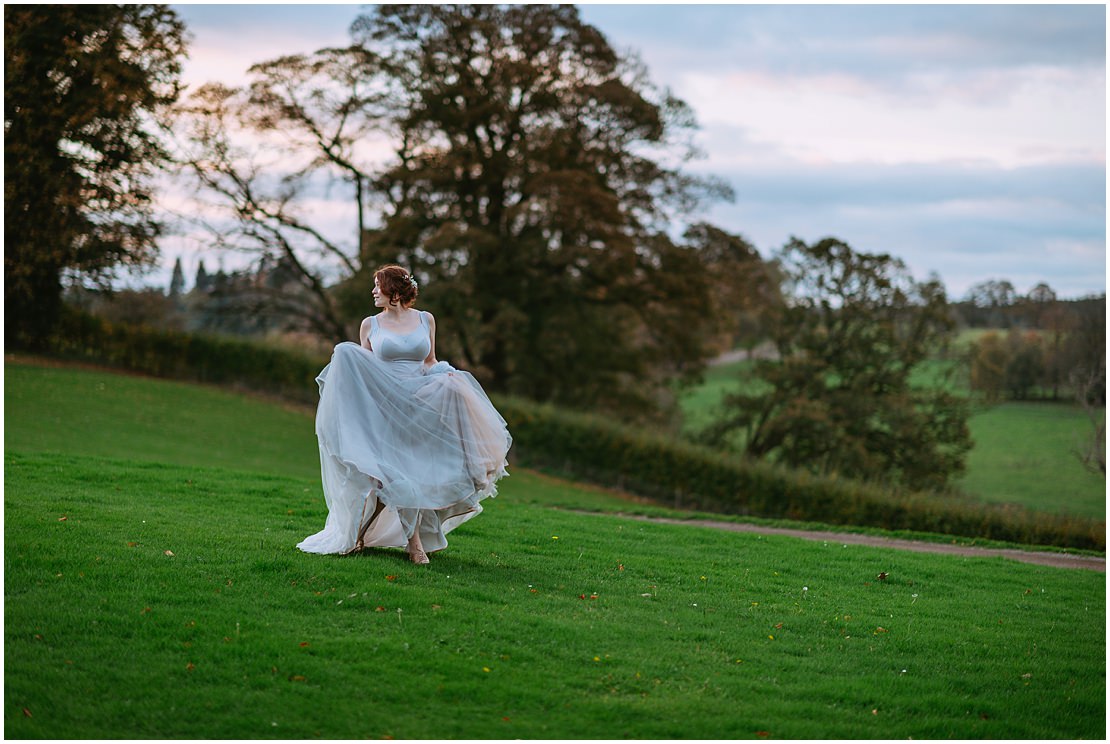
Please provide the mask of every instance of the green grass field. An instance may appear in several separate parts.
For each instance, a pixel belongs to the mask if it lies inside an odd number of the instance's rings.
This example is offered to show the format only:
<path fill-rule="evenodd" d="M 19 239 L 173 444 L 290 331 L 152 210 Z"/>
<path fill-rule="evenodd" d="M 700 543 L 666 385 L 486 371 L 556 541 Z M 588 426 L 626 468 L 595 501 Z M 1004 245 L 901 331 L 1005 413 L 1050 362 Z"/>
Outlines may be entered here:
<path fill-rule="evenodd" d="M 1103 476 L 1086 471 L 1073 452 L 1091 425 L 1080 407 L 1070 404 L 1008 402 L 976 412 L 969 421 L 974 447 L 968 457 L 966 475 L 954 484 L 956 488 L 984 502 L 1019 504 L 1036 510 L 1106 519 L 1106 484 Z M 745 363 L 737 362 L 708 369 L 703 384 L 685 391 L 679 400 L 686 418 L 684 430 L 691 433 L 711 422 L 724 394 L 737 388 L 738 375 Z M 943 372 L 943 362 L 925 365 L 916 378 L 918 384 L 938 384 Z"/>
<path fill-rule="evenodd" d="M 525 472 L 514 473 L 483 515 L 451 535 L 451 546 L 425 567 L 411 566 L 399 551 L 376 551 L 349 558 L 301 554 L 293 545 L 324 522 L 310 413 L 201 387 L 93 372 L 7 365 L 5 369 L 5 736 L 11 738 L 1105 738 L 1105 575 L 986 559 L 966 559 L 637 522 L 610 515 L 582 515 L 546 507 L 542 493 L 566 492 L 569 504 L 616 498 Z"/>

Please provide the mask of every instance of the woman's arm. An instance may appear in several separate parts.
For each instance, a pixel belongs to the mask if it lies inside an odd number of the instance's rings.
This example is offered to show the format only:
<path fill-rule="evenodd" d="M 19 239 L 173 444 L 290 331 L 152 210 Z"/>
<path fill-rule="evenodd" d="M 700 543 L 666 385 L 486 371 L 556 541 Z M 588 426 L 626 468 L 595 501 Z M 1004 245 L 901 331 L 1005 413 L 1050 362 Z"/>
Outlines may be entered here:
<path fill-rule="evenodd" d="M 366 317 L 361 324 L 359 334 L 361 347 L 372 351 L 372 349 L 369 337 L 372 323 L 371 317 Z"/>
<path fill-rule="evenodd" d="M 429 312 L 423 311 L 428 320 L 430 341 L 430 351 L 424 362 L 425 367 L 431 367 L 437 363 L 435 352 L 435 333 L 436 329 L 434 316 Z"/>

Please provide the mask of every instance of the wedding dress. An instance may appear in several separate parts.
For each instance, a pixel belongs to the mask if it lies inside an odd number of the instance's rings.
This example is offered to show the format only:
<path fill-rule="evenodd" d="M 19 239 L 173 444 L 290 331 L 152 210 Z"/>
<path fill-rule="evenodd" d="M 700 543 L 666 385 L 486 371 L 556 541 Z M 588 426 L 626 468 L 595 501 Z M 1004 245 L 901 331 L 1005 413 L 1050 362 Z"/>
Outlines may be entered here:
<path fill-rule="evenodd" d="M 309 553 L 346 553 L 361 546 L 404 547 L 418 528 L 424 550 L 429 553 L 447 547 L 446 533 L 482 512 L 481 499 L 496 495 L 496 480 L 506 475 L 506 456 L 512 441 L 505 422 L 473 376 L 442 361 L 427 369 L 423 363 L 432 348 L 427 314 L 420 312 L 418 327 L 404 335 L 381 328 L 376 316 L 371 318 L 370 351 L 350 341 L 337 344 L 330 361 L 316 378 L 321 393 L 316 418 L 324 496 L 329 511 L 323 531 L 305 538 L 297 547 Z"/>

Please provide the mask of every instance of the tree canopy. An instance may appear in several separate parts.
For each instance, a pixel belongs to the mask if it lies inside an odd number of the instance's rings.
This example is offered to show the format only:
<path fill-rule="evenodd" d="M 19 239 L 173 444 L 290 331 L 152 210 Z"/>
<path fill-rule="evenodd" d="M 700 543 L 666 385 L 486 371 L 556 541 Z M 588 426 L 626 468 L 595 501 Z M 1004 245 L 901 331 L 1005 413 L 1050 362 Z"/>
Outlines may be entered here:
<path fill-rule="evenodd" d="M 395 122 L 401 143 L 395 163 L 375 180 L 388 203 L 381 226 L 366 237 L 363 261 L 367 269 L 388 260 L 411 266 L 426 282 L 430 301 L 449 316 L 458 354 L 496 389 L 578 406 L 648 410 L 656 407 L 667 375 L 705 360 L 706 344 L 722 311 L 698 247 L 673 239 L 667 231 L 704 200 L 728 195 L 715 181 L 691 177 L 679 167 L 694 155 L 687 143 L 695 126 L 691 110 L 673 95 L 652 85 L 641 65 L 617 54 L 599 30 L 583 22 L 574 6 L 383 6 L 355 21 L 355 39 L 380 51 L 402 109 Z"/>
<path fill-rule="evenodd" d="M 105 279 L 119 265 L 140 266 L 152 262 L 161 228 L 151 203 L 151 175 L 165 160 L 156 118 L 178 96 L 181 59 L 185 51 L 184 27 L 172 9 L 158 5 L 6 5 L 5 10 L 5 332 L 10 344 L 35 346 L 50 329 L 61 307 L 61 272 L 72 269 L 94 279 Z"/>
<path fill-rule="evenodd" d="M 844 242 L 829 237 L 810 246 L 795 238 L 783 248 L 778 258 L 790 291 L 770 325 L 777 358 L 757 361 L 740 391 L 726 398 L 721 418 L 706 432 L 706 438 L 717 443 L 727 441 L 731 432 L 742 431 L 742 449 L 753 457 L 773 459 L 790 467 L 896 483 L 918 488 L 940 487 L 961 471 L 970 446 L 966 402 L 938 386 L 918 387 L 911 384 L 911 374 L 937 347 L 953 326 L 944 289 L 938 280 L 914 281 L 902 262 L 888 255 L 855 252 Z"/>
<path fill-rule="evenodd" d="M 665 408 L 674 373 L 697 374 L 722 333 L 733 332 L 755 296 L 742 291 L 763 276 L 758 253 L 741 238 L 697 221 L 697 208 L 730 192 L 714 179 L 690 176 L 683 168 L 697 154 L 690 143 L 696 124 L 687 105 L 651 83 L 641 63 L 618 54 L 598 30 L 582 21 L 574 6 L 382 5 L 355 21 L 353 46 L 255 64 L 252 83 L 242 90 L 204 88 L 193 100 L 188 138 L 196 175 L 226 202 L 238 222 L 238 235 L 252 240 L 260 253 L 277 252 L 301 268 L 321 328 L 340 339 L 368 312 L 372 273 L 380 264 L 396 262 L 411 268 L 421 281 L 421 304 L 444 318 L 437 343 L 444 355 L 473 370 L 491 389 L 582 407 L 647 415 Z M 345 250 L 311 231 L 295 208 L 300 184 L 324 172 L 351 187 L 358 229 L 354 248 Z M 234 126 L 286 136 L 290 152 L 300 153 L 304 167 L 268 190 L 251 158 L 236 155 L 224 136 Z M 374 134 L 387 136 L 393 150 L 381 163 L 359 155 L 359 142 Z M 330 283 L 302 257 L 331 254 L 339 283 Z"/>

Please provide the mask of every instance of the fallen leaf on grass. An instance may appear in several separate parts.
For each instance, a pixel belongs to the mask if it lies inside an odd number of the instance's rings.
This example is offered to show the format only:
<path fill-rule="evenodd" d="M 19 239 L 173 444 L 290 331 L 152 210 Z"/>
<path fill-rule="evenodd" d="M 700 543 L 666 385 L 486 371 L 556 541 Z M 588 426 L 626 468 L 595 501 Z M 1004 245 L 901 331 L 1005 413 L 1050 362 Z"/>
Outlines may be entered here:
<path fill-rule="evenodd" d="M 25 717 L 31 718 L 32 714 L 29 709 L 23 707 L 22 712 Z"/>
<path fill-rule="evenodd" d="M 170 550 L 164 550 L 164 555 L 172 557 L 174 556 L 174 553 Z"/>
<path fill-rule="evenodd" d="M 878 626 L 874 632 L 874 634 L 887 633 L 887 629 L 883 628 L 884 627 Z"/>
<path fill-rule="evenodd" d="M 307 679 L 302 675 L 292 675 L 287 679 L 294 682 L 303 682 Z"/>
<path fill-rule="evenodd" d="M 58 519 L 59 522 L 67 521 L 68 517 L 67 516 L 63 516 Z"/>
<path fill-rule="evenodd" d="M 878 580 L 883 581 L 885 581 L 888 577 L 888 573 L 886 572 L 880 572 L 877 576 Z"/>
<path fill-rule="evenodd" d="M 386 578 L 386 580 L 391 582 L 396 580 L 397 576 L 395 575 L 388 575 L 384 578 Z"/>
<path fill-rule="evenodd" d="M 306 647 L 310 645 L 310 643 L 308 642 L 300 642 L 299 646 L 302 647 Z"/>
<path fill-rule="evenodd" d="M 186 666 L 186 670 L 192 672 L 190 671 L 194 671 L 196 667 L 193 663 L 188 663 Z"/>

